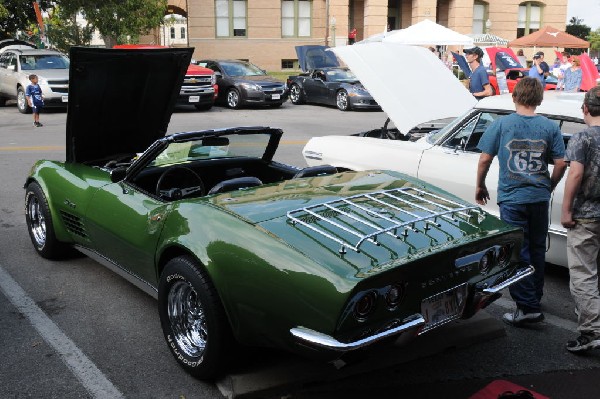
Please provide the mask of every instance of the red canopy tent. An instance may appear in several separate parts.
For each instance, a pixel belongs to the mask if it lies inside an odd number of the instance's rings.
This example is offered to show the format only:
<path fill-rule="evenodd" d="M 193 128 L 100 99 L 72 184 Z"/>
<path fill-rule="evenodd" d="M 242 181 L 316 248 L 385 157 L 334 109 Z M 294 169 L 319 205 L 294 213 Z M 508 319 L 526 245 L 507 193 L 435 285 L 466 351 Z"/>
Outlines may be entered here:
<path fill-rule="evenodd" d="M 508 47 L 550 47 L 573 48 L 589 48 L 590 46 L 589 42 L 550 26 L 546 26 L 535 32 L 512 41 L 508 43 Z"/>

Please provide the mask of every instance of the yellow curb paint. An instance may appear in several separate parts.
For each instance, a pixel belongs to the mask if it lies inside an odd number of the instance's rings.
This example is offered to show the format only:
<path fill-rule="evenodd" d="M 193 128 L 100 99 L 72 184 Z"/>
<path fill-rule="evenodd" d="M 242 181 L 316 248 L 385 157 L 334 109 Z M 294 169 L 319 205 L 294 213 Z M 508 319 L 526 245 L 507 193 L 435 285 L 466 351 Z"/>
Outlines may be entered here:
<path fill-rule="evenodd" d="M 4 151 L 8 152 L 13 151 L 52 151 L 65 150 L 65 146 L 31 146 L 27 147 L 19 146 L 16 146 L 12 147 L 0 147 L 0 151 Z"/>

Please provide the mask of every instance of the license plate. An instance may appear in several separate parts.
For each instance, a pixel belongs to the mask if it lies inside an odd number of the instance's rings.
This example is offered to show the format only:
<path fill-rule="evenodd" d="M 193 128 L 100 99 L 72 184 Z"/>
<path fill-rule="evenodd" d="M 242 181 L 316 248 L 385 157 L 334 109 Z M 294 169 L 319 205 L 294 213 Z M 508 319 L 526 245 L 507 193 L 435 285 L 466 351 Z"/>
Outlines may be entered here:
<path fill-rule="evenodd" d="M 189 96 L 188 101 L 191 103 L 195 103 L 200 101 L 200 97 L 198 96 Z"/>
<path fill-rule="evenodd" d="M 62 102 L 68 102 L 68 96 L 62 96 Z"/>
<path fill-rule="evenodd" d="M 276 100 L 281 98 L 281 95 L 279 94 L 272 94 L 271 97 L 271 99 Z"/>
<path fill-rule="evenodd" d="M 421 332 L 422 333 L 435 328 L 450 321 L 460 317 L 464 309 L 467 293 L 467 283 L 458 286 L 424 299 L 421 305 L 421 312 L 425 320 L 425 324 Z"/>

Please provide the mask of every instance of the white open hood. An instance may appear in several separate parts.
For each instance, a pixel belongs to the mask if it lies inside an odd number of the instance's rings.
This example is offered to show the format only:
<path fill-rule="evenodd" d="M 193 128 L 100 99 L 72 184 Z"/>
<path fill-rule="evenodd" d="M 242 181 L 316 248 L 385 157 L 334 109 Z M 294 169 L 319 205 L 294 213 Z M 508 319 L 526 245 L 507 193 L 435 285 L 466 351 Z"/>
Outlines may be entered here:
<path fill-rule="evenodd" d="M 345 62 L 402 133 L 406 133 L 419 124 L 442 118 L 456 117 L 463 114 L 478 102 L 452 73 L 431 51 L 426 48 L 389 43 L 366 43 L 332 48 L 331 50 Z"/>

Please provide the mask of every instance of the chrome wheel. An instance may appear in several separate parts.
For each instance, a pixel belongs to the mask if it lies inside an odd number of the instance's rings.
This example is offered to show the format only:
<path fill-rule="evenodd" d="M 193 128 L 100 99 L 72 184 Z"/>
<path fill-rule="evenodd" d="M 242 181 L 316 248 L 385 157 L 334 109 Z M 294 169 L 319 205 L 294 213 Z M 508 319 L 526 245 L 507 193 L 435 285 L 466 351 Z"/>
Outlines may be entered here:
<path fill-rule="evenodd" d="M 337 93 L 336 98 L 336 103 L 339 110 L 345 111 L 349 109 L 349 105 L 347 92 L 343 90 L 342 90 Z"/>
<path fill-rule="evenodd" d="M 188 356 L 196 358 L 202 356 L 207 344 L 208 337 L 205 313 L 196 292 L 189 282 L 185 281 L 177 281 L 171 288 L 168 294 L 167 303 L 167 312 L 173 334 L 178 347 Z"/>
<path fill-rule="evenodd" d="M 238 108 L 240 104 L 240 99 L 239 94 L 236 89 L 231 89 L 227 94 L 227 103 L 230 108 Z"/>
<path fill-rule="evenodd" d="M 41 206 L 39 201 L 36 196 L 32 195 L 29 199 L 27 206 L 27 212 L 29 216 L 30 224 L 30 228 L 31 234 L 36 243 L 39 248 L 43 247 L 46 243 L 46 223 L 45 218 L 41 210 Z"/>
<path fill-rule="evenodd" d="M 300 87 L 295 84 L 291 86 L 290 91 L 290 98 L 292 103 L 295 104 L 299 104 L 301 101 L 301 94 Z"/>

